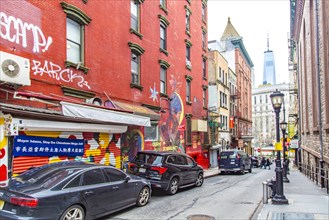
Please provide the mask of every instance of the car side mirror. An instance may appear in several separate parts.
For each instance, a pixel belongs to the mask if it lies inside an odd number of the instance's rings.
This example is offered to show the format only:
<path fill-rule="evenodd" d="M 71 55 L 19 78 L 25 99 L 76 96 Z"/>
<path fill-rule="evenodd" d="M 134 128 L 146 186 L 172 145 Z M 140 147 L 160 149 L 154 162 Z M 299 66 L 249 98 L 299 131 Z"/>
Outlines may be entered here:
<path fill-rule="evenodd" d="M 130 176 L 126 176 L 125 181 L 126 182 L 127 182 L 131 179 Z"/>

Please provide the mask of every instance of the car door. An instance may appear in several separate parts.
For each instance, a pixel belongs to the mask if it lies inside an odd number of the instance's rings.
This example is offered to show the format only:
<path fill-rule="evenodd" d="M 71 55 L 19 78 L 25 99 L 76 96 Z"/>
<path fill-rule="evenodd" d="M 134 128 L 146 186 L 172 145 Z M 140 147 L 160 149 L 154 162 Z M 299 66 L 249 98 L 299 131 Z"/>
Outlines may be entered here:
<path fill-rule="evenodd" d="M 188 171 L 188 183 L 195 183 L 197 178 L 197 175 L 199 171 L 199 169 L 195 161 L 191 158 L 187 156 L 186 157 L 187 165 L 189 170 Z"/>
<path fill-rule="evenodd" d="M 92 169 L 87 171 L 82 174 L 81 187 L 80 187 L 82 195 L 87 205 L 87 211 L 91 214 L 96 216 L 101 214 L 111 209 L 111 204 L 107 202 L 111 197 L 111 193 L 110 193 L 108 184 L 103 173 L 100 168 L 96 168 L 98 169 Z"/>
<path fill-rule="evenodd" d="M 179 173 L 181 180 L 181 184 L 183 184 L 184 185 L 189 183 L 190 181 L 190 170 L 191 170 L 187 163 L 186 157 L 185 157 L 182 155 L 176 155 L 175 158 L 176 158 L 175 161 L 176 166 L 179 167 Z"/>
<path fill-rule="evenodd" d="M 110 188 L 111 196 L 106 203 L 110 203 L 112 207 L 112 210 L 116 210 L 136 202 L 137 197 L 137 193 L 135 187 L 132 182 L 133 181 L 129 181 L 126 174 L 119 170 L 115 169 L 108 167 L 110 168 L 104 168 L 104 169 L 106 176 L 110 183 Z"/>

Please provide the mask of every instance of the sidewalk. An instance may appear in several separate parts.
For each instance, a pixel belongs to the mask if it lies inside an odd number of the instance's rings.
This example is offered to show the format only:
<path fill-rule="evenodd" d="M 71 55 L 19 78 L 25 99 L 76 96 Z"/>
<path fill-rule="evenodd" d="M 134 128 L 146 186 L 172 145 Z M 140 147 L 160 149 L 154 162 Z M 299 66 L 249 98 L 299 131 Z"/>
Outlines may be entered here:
<path fill-rule="evenodd" d="M 260 210 L 258 210 L 258 220 L 329 220 L 329 194 L 326 193 L 326 189 L 322 189 L 309 179 L 297 169 L 293 168 L 290 171 L 290 175 L 287 176 L 291 183 L 284 183 L 284 194 L 290 204 L 286 205 L 273 205 L 271 199 L 268 200 L 268 204 L 260 204 Z"/>
<path fill-rule="evenodd" d="M 204 178 L 208 178 L 209 177 L 218 175 L 220 172 L 218 168 L 219 167 L 214 167 L 216 168 L 209 168 L 208 170 L 204 170 Z"/>

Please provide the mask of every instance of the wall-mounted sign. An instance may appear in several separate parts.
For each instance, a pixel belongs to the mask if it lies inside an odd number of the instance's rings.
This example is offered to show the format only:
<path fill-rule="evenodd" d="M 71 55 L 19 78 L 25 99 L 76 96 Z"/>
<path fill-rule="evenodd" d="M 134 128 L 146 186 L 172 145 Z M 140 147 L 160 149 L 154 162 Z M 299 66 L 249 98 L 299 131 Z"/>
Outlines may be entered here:
<path fill-rule="evenodd" d="M 19 136 L 14 137 L 13 156 L 71 156 L 69 157 L 82 156 L 84 153 L 84 139 L 77 139 L 55 138 L 42 137 L 28 136 Z"/>

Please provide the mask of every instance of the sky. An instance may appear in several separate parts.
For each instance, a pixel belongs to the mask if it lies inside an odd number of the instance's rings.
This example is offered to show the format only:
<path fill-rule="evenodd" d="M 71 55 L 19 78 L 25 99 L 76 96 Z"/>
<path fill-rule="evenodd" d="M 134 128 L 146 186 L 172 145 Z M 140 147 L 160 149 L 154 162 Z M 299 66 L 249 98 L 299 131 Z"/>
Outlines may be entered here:
<path fill-rule="evenodd" d="M 208 0 L 208 41 L 215 40 L 219 41 L 225 29 L 229 16 L 232 24 L 243 39 L 243 42 L 248 53 L 254 65 L 255 85 L 257 87 L 262 84 L 263 78 L 263 67 L 264 53 L 267 49 L 267 36 L 269 36 L 269 49 L 274 52 L 276 75 L 276 82 L 278 83 L 289 82 L 288 59 L 288 38 L 290 30 L 290 7 L 289 0 Z"/>

